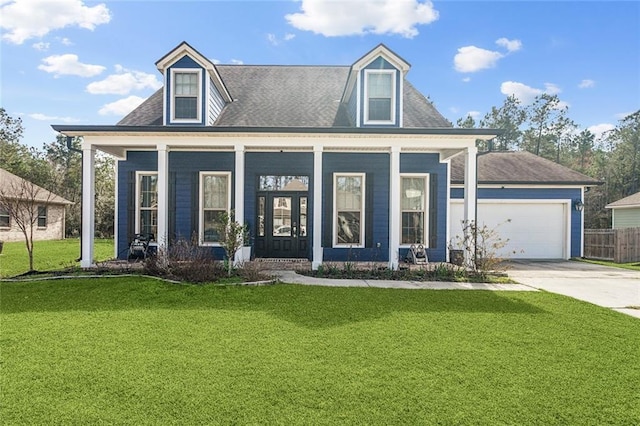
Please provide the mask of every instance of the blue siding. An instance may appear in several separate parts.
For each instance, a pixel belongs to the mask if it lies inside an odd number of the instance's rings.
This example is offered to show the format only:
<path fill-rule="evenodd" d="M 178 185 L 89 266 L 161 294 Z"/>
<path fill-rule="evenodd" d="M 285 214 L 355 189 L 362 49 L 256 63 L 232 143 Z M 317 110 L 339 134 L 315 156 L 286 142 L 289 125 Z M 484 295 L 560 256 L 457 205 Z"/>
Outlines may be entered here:
<path fill-rule="evenodd" d="M 309 176 L 309 181 L 308 218 L 309 222 L 307 226 L 311 239 L 315 238 L 312 231 L 313 227 L 313 153 L 276 152 L 270 153 L 263 153 L 247 152 L 245 156 L 245 221 L 249 226 L 252 233 L 256 228 L 255 220 L 256 216 L 256 194 L 258 190 L 258 184 L 259 176 L 264 175 L 278 175 Z"/>
<path fill-rule="evenodd" d="M 165 71 L 166 89 L 167 87 L 165 103 L 166 109 L 165 125 L 172 125 L 171 118 L 173 114 L 171 108 L 171 101 L 173 94 L 173 88 L 170 70 L 175 68 L 188 69 L 201 69 L 202 71 L 200 86 L 201 91 L 200 96 L 202 112 L 201 117 L 201 121 L 198 123 L 176 123 L 173 125 L 192 125 L 197 126 L 204 125 L 207 119 L 206 114 L 206 102 L 207 94 L 205 90 L 206 86 L 207 72 L 195 61 L 191 58 L 185 55 Z"/>
<path fill-rule="evenodd" d="M 560 199 L 564 200 L 569 199 L 573 200 L 577 199 L 581 199 L 581 190 L 578 188 L 478 188 L 478 199 Z M 570 257 L 579 257 L 582 243 L 581 226 L 581 212 L 571 208 L 571 221 L 570 228 L 571 240 Z M 451 188 L 451 199 L 460 199 L 464 198 L 464 188 Z"/>
<path fill-rule="evenodd" d="M 447 187 L 448 177 L 446 164 L 439 162 L 439 154 L 427 153 L 414 153 L 410 154 L 401 154 L 400 159 L 400 173 L 429 173 L 433 176 L 437 176 L 437 196 L 436 194 L 437 222 L 436 230 L 437 240 L 436 247 L 427 249 L 427 253 L 430 261 L 445 261 L 446 257 L 446 247 L 447 211 L 448 207 L 447 202 Z M 400 259 L 404 259 L 407 249 L 400 251 Z"/>
<path fill-rule="evenodd" d="M 360 72 L 359 78 L 360 82 L 361 96 L 360 102 L 361 106 L 360 111 L 360 119 L 361 127 L 400 127 L 400 117 L 401 113 L 400 108 L 401 85 L 400 82 L 403 77 L 401 71 L 396 68 L 390 63 L 381 57 L 378 57 L 364 68 Z M 395 124 L 381 125 L 377 125 L 365 124 L 366 117 L 365 116 L 365 110 L 364 106 L 366 102 L 365 93 L 365 71 L 368 70 L 396 70 L 395 76 L 396 80 L 395 82 L 396 86 L 395 91 Z"/>
<path fill-rule="evenodd" d="M 390 158 L 389 154 L 331 153 L 324 153 L 323 158 L 323 216 L 322 220 L 324 255 L 324 261 L 389 261 L 389 196 Z M 335 172 L 350 173 L 365 173 L 365 203 L 365 248 L 332 248 L 333 208 L 333 176 Z M 381 248 L 375 247 L 378 242 Z"/>

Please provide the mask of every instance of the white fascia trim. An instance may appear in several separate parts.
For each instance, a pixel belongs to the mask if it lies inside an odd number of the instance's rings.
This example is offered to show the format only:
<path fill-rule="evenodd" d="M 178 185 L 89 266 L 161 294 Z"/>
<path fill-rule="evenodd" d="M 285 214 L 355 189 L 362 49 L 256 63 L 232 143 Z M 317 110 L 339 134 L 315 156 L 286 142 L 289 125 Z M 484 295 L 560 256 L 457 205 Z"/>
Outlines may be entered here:
<path fill-rule="evenodd" d="M 356 82 L 356 121 L 355 126 L 359 128 L 362 124 L 361 115 L 362 108 L 361 103 L 362 98 L 361 81 L 361 73 L 357 71 Z"/>
<path fill-rule="evenodd" d="M 135 222 L 134 231 L 136 234 L 140 232 L 140 190 L 141 192 L 140 183 L 140 176 L 153 175 L 157 176 L 159 172 L 155 171 L 135 171 L 135 178 L 136 179 L 135 186 Z"/>
<path fill-rule="evenodd" d="M 227 176 L 227 214 L 230 214 L 231 204 L 231 185 L 232 173 L 229 171 L 199 171 L 199 182 L 198 180 L 199 187 L 198 194 L 199 192 L 198 213 L 198 241 L 200 246 L 205 246 L 218 247 L 222 244 L 218 242 L 204 242 L 204 208 L 203 210 L 204 192 L 203 177 L 211 175 L 218 176 Z"/>
<path fill-rule="evenodd" d="M 365 234 L 364 230 L 366 230 L 365 223 L 366 213 L 365 215 L 366 199 L 366 173 L 353 173 L 347 172 L 343 173 L 339 172 L 333 172 L 333 202 L 332 233 L 332 248 L 365 248 Z M 336 221 L 337 213 L 337 206 L 336 202 L 337 190 L 337 177 L 355 177 L 362 177 L 361 194 L 360 223 L 360 244 L 339 244 L 337 240 L 337 225 Z"/>
<path fill-rule="evenodd" d="M 396 94 L 397 70 L 393 69 L 386 69 L 374 70 L 364 69 L 364 96 L 362 99 L 364 106 L 364 116 L 363 120 L 365 125 L 396 125 Z M 368 105 L 369 107 L 368 98 L 368 76 L 371 74 L 392 74 L 391 110 L 391 120 L 368 120 Z"/>
<path fill-rule="evenodd" d="M 410 65 L 392 52 L 382 45 L 379 45 L 351 66 L 353 69 L 359 71 L 364 68 L 379 57 L 381 57 L 405 74 L 409 71 Z"/>
<path fill-rule="evenodd" d="M 119 236 L 118 227 L 119 222 L 118 219 L 119 205 L 118 201 L 119 187 L 118 181 L 119 183 L 119 160 L 114 161 L 114 174 L 115 178 L 114 191 L 114 259 L 118 259 L 118 241 Z"/>
<path fill-rule="evenodd" d="M 203 118 L 202 104 L 205 94 L 204 92 L 205 88 L 202 83 L 202 69 L 192 68 L 171 68 L 171 85 L 170 89 L 171 105 L 170 124 L 191 124 L 193 123 L 198 124 L 203 122 L 202 118 Z M 174 92 L 175 90 L 175 73 L 188 74 L 197 74 L 198 78 L 197 103 L 197 119 L 175 119 L 175 100 L 176 96 Z"/>
<path fill-rule="evenodd" d="M 574 185 L 550 184 L 546 185 L 542 184 L 478 184 L 478 188 L 508 189 L 584 189 L 584 186 L 580 185 Z M 464 188 L 464 184 L 451 184 L 451 188 Z"/>
<path fill-rule="evenodd" d="M 427 248 L 429 247 L 429 227 L 430 195 L 430 173 L 400 173 L 400 205 L 398 206 L 399 216 L 399 222 L 396 226 L 400 229 L 400 241 L 402 238 L 402 185 L 402 178 L 423 178 L 425 186 L 425 201 L 423 206 L 424 210 L 423 224 L 424 236 L 423 234 L 424 241 L 422 245 Z M 408 244 L 400 242 L 400 248 L 407 248 L 411 247 L 411 243 Z"/>

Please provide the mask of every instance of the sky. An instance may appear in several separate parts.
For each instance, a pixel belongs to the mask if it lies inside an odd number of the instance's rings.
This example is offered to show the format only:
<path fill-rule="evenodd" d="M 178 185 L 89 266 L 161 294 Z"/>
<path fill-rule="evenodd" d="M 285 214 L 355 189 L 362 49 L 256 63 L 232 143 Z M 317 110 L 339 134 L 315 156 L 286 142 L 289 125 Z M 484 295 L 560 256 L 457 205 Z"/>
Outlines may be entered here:
<path fill-rule="evenodd" d="M 453 123 L 469 115 L 479 120 L 494 106 L 500 107 L 507 95 L 515 95 L 525 106 L 541 93 L 557 94 L 570 117 L 581 128 L 599 134 L 616 126 L 623 117 L 640 109 L 640 1 L 446 1 L 404 0 L 170 1 L 0 0 L 0 104 L 10 116 L 22 118 L 25 131 L 22 143 L 39 148 L 56 139 L 50 124 L 104 125 L 116 123 L 162 85 L 162 77 L 154 63 L 184 40 L 215 63 L 265 65 L 350 65 L 381 42 L 412 65 L 406 79 L 435 103 L 436 108 Z"/>

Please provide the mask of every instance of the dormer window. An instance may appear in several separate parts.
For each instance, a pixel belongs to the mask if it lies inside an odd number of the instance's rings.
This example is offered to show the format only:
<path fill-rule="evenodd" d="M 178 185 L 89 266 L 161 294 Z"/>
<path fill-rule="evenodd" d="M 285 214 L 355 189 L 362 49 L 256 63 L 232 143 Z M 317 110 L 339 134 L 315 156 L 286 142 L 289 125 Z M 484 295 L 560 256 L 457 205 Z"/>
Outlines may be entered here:
<path fill-rule="evenodd" d="M 396 70 L 365 70 L 365 124 L 395 124 L 396 113 L 395 98 L 395 82 Z"/>
<path fill-rule="evenodd" d="M 176 122 L 180 121 L 187 122 L 201 122 L 201 99 L 200 101 L 201 91 L 200 85 L 201 79 L 201 70 L 197 69 L 193 70 L 181 69 L 172 69 L 173 92 L 172 103 L 172 121 Z"/>

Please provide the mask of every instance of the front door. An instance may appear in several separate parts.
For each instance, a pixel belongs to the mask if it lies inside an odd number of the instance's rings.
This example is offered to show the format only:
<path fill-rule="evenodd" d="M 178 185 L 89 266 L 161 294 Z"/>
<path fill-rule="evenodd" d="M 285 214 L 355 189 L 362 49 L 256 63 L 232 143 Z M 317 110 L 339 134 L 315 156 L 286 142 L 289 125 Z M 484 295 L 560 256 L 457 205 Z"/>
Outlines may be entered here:
<path fill-rule="evenodd" d="M 308 258 L 309 254 L 308 221 L 308 192 L 278 191 L 278 192 L 258 193 L 256 222 L 257 228 L 255 238 L 256 257 L 275 258 Z"/>

